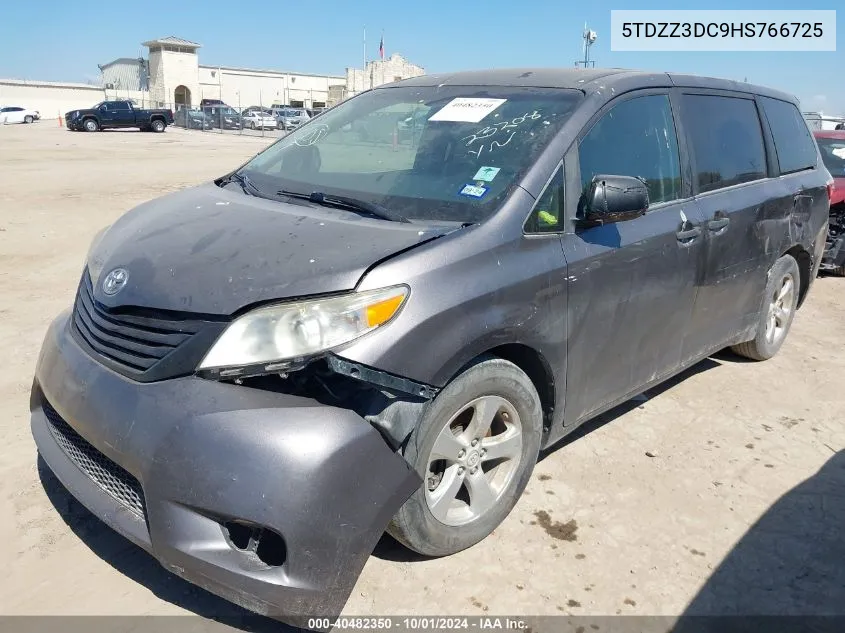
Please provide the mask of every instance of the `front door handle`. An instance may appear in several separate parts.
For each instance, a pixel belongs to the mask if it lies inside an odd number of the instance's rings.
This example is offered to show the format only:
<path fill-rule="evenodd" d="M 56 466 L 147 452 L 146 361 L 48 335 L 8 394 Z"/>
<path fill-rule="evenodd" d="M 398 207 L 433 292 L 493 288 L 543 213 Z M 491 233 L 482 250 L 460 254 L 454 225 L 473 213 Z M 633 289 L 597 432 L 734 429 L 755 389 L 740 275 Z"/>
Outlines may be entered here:
<path fill-rule="evenodd" d="M 696 226 L 691 228 L 683 230 L 678 231 L 676 234 L 678 241 L 683 244 L 687 244 L 691 242 L 701 235 L 701 228 L 698 226 Z"/>
<path fill-rule="evenodd" d="M 730 217 L 718 217 L 708 221 L 707 226 L 710 231 L 717 232 L 722 230 L 727 227 L 730 221 Z"/>

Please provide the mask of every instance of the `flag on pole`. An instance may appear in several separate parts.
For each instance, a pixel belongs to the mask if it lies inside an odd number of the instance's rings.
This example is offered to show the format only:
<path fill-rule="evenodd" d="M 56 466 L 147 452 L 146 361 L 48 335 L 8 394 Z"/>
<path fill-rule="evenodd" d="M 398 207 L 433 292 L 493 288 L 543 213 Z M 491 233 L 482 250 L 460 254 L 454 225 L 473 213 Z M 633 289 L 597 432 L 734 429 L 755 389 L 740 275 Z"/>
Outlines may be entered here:
<path fill-rule="evenodd" d="M 384 61 L 384 46 L 383 33 L 382 35 L 379 46 L 379 51 L 380 59 Z"/>

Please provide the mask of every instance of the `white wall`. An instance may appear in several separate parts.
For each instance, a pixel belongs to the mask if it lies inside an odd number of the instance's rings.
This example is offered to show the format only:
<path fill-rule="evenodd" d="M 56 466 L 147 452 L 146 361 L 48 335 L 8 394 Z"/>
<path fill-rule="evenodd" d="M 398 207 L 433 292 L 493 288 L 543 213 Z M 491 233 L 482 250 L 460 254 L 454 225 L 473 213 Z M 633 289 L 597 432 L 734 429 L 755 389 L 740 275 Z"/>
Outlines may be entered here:
<path fill-rule="evenodd" d="M 306 107 L 311 107 L 315 101 L 325 103 L 329 101 L 329 86 L 342 85 L 346 82 L 343 77 L 289 73 L 266 70 L 257 70 L 223 67 L 199 66 L 200 92 L 203 98 L 219 98 L 233 107 L 245 107 L 256 105 L 270 106 L 274 103 L 289 103 L 293 101 L 302 101 Z"/>
<path fill-rule="evenodd" d="M 42 119 L 56 119 L 68 112 L 75 109 L 89 108 L 93 105 L 105 99 L 104 88 L 84 84 L 20 80 L 8 79 L 0 79 L 0 105 L 16 105 L 40 111 Z"/>

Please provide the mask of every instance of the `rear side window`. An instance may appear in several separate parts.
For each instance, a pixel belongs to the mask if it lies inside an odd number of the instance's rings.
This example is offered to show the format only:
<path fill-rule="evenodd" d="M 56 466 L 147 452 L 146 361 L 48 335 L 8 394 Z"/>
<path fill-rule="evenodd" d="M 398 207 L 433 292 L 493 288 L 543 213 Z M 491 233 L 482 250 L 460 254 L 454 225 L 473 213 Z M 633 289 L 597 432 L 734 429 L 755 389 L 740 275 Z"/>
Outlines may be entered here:
<path fill-rule="evenodd" d="M 835 178 L 845 178 L 845 138 L 826 138 L 822 137 L 817 139 L 819 149 L 824 163 L 830 174 Z"/>
<path fill-rule="evenodd" d="M 649 95 L 626 100 L 613 107 L 599 119 L 579 145 L 579 158 L 582 194 L 587 191 L 594 176 L 599 175 L 623 175 L 643 178 L 648 185 L 650 204 L 670 201 L 680 198 L 681 190 L 678 144 L 668 95 Z"/>
<path fill-rule="evenodd" d="M 694 160 L 699 191 L 704 192 L 765 178 L 767 170 L 764 145 L 760 122 L 754 101 L 747 99 L 706 95 L 682 95 L 685 126 L 688 130 L 692 156 Z"/>
<path fill-rule="evenodd" d="M 761 101 L 765 115 L 771 129 L 781 173 L 789 173 L 815 167 L 817 163 L 817 152 L 804 118 L 794 104 L 776 99 L 764 97 Z"/>

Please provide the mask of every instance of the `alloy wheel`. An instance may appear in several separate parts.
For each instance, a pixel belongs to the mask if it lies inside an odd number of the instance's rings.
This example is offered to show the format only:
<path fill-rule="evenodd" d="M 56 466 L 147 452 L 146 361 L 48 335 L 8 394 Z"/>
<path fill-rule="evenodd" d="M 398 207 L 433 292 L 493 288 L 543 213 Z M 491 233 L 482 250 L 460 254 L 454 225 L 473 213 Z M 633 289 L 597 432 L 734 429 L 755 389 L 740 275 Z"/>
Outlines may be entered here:
<path fill-rule="evenodd" d="M 489 394 L 469 402 L 450 418 L 437 437 L 429 455 L 424 483 L 426 502 L 433 516 L 442 523 L 453 526 L 463 525 L 481 517 L 494 508 L 519 469 L 523 439 L 521 422 L 515 407 L 507 399 Z"/>
<path fill-rule="evenodd" d="M 792 312 L 795 287 L 793 276 L 789 274 L 784 276 L 780 284 L 776 286 L 769 305 L 766 324 L 766 341 L 771 344 L 778 342 L 785 336 L 789 321 Z"/>

